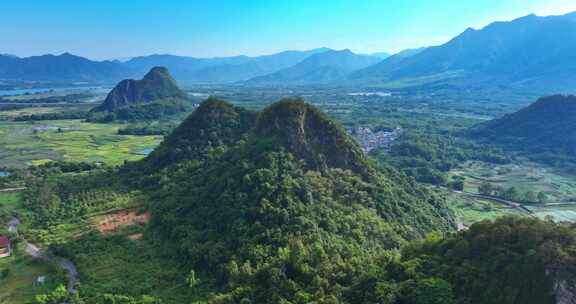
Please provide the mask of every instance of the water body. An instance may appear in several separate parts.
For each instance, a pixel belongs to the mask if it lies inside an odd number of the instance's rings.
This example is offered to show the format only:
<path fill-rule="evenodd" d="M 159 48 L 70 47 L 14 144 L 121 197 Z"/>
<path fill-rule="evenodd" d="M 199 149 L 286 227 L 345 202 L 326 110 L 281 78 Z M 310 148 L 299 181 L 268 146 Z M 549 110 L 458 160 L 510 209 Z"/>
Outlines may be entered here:
<path fill-rule="evenodd" d="M 10 175 L 10 173 L 6 171 L 0 171 L 0 177 L 6 177 Z"/>
<path fill-rule="evenodd" d="M 355 92 L 353 93 L 349 93 L 346 95 L 353 96 L 372 96 L 387 97 L 392 96 L 392 93 L 386 92 Z"/>
<path fill-rule="evenodd" d="M 51 92 L 77 91 L 93 90 L 102 89 L 104 87 L 96 86 L 85 86 L 81 87 L 59 87 L 37 88 L 18 89 L 4 90 L 0 90 L 0 96 L 9 96 L 29 94 L 39 94 Z"/>
<path fill-rule="evenodd" d="M 144 155 L 146 156 L 150 154 L 155 149 L 153 148 L 146 148 L 142 149 L 136 152 L 136 154 L 140 155 Z"/>

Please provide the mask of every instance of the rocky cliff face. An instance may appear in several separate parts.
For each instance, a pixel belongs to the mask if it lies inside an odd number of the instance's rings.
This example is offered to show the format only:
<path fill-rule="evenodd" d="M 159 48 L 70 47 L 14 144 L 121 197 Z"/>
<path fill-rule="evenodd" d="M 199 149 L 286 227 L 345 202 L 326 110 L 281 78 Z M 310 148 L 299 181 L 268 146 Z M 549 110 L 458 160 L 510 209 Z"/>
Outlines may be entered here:
<path fill-rule="evenodd" d="M 277 138 L 286 148 L 290 152 L 300 159 L 304 160 L 309 168 L 322 171 L 327 168 L 333 168 L 348 169 L 365 177 L 368 173 L 367 158 L 357 143 L 339 126 L 316 108 L 298 99 L 286 99 L 267 108 L 261 113 L 257 123 L 256 132 L 261 136 Z"/>
<path fill-rule="evenodd" d="M 576 280 L 558 280 L 553 283 L 554 292 L 557 304 L 576 304 Z"/>

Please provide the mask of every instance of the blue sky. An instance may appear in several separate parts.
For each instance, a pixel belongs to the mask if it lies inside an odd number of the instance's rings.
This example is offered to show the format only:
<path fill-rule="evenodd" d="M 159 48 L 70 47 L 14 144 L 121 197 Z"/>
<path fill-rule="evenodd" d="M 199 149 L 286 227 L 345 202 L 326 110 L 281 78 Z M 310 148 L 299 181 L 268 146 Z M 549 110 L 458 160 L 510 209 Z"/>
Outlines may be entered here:
<path fill-rule="evenodd" d="M 480 28 L 493 21 L 509 20 L 532 13 L 540 15 L 561 14 L 576 10 L 576 0 L 202 0 L 22 0 L 2 0 L 0 7 L 0 52 L 24 56 L 68 52 L 96 59 L 120 58 L 157 53 L 167 53 L 203 57 L 241 55 L 262 55 L 289 49 L 309 49 L 323 46 L 338 49 L 348 48 L 360 54 L 382 51 L 394 52 L 407 48 L 442 44 L 469 27 Z"/>

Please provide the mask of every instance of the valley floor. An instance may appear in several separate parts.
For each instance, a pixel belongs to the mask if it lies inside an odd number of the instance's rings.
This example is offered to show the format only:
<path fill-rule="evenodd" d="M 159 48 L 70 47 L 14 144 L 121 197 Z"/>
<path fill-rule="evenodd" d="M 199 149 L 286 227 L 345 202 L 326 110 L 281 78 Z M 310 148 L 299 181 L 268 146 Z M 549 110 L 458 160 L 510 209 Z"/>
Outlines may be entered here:
<path fill-rule="evenodd" d="M 161 140 L 161 136 L 147 136 L 117 135 L 118 129 L 124 126 L 123 124 L 107 124 L 89 123 L 78 120 L 56 120 L 54 121 L 43 121 L 34 123 L 22 122 L 0 121 L 0 164 L 4 167 L 24 167 L 28 165 L 37 165 L 54 160 L 60 160 L 94 162 L 98 161 L 113 165 L 120 165 L 126 160 L 135 160 L 143 158 L 151 148 L 155 147 Z"/>

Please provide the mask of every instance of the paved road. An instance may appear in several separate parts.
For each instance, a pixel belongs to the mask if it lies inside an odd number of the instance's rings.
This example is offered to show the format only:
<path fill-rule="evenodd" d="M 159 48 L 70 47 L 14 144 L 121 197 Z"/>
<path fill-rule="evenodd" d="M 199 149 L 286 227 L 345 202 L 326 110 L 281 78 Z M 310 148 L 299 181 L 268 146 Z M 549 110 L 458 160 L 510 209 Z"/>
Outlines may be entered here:
<path fill-rule="evenodd" d="M 78 273 L 76 268 L 73 262 L 67 259 L 60 257 L 51 255 L 46 253 L 42 249 L 35 245 L 26 241 L 25 252 L 34 258 L 56 263 L 59 267 L 66 271 L 68 280 L 67 287 L 68 292 L 74 292 L 76 285 L 78 281 Z M 8 222 L 8 231 L 18 234 L 18 226 L 22 222 L 18 219 L 14 217 Z"/>
<path fill-rule="evenodd" d="M 14 188 L 0 189 L 0 192 L 12 192 L 24 190 L 27 188 L 25 187 L 17 187 L 19 188 Z"/>
<path fill-rule="evenodd" d="M 527 208 L 523 205 L 519 203 L 502 199 L 497 197 L 484 195 L 480 194 L 463 191 L 461 191 L 450 189 L 446 187 L 440 186 L 436 186 L 434 187 L 438 188 L 455 193 L 465 195 L 470 197 L 479 198 L 496 202 L 511 208 L 516 208 L 526 212 L 533 215 L 533 211 Z"/>

